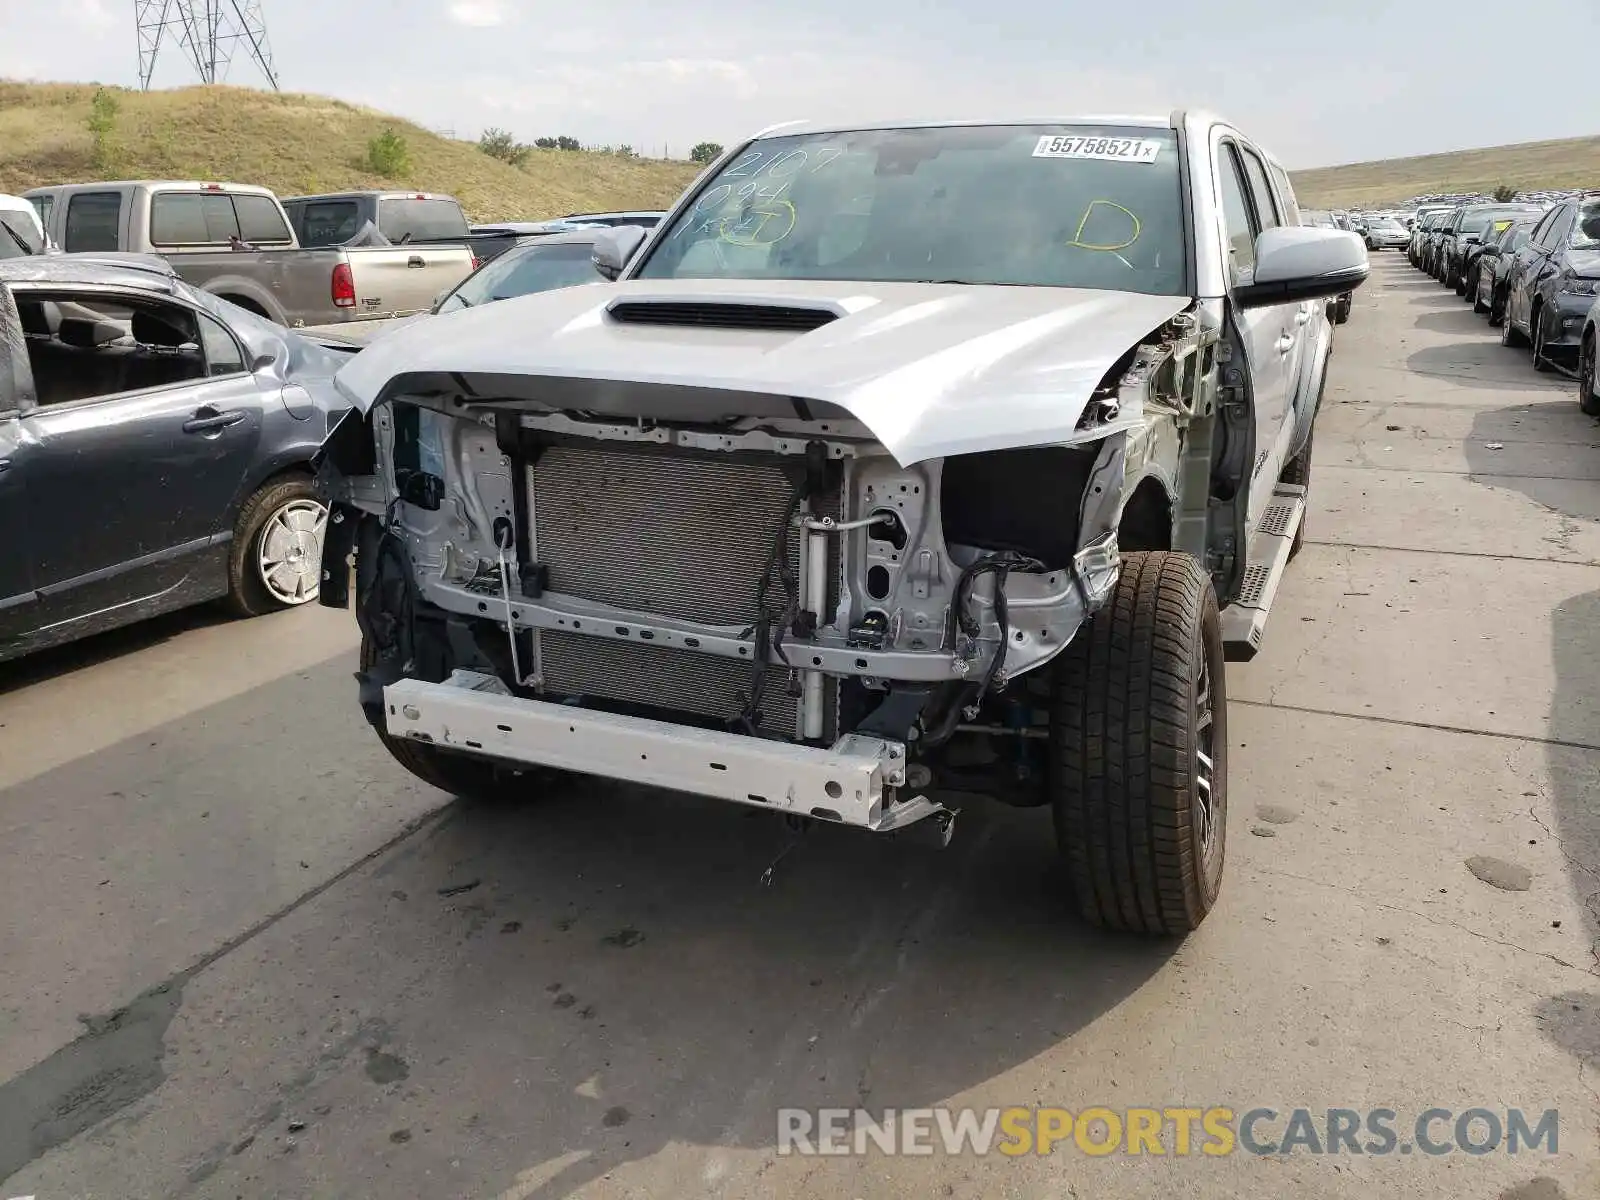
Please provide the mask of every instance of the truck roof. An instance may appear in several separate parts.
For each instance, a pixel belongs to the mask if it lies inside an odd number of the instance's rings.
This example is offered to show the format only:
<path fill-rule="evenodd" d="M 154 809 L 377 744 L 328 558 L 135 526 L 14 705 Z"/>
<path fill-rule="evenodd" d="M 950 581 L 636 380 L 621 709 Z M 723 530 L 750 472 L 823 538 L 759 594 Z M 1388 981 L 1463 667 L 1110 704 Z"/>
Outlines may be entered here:
<path fill-rule="evenodd" d="M 117 181 L 97 181 L 35 188 L 23 193 L 24 198 L 75 189 L 91 189 L 133 187 L 145 188 L 154 191 L 177 190 L 210 190 L 246 194 L 254 194 L 276 197 L 271 189 L 263 186 L 220 181 L 178 180 L 121 180 Z"/>
<path fill-rule="evenodd" d="M 445 194 L 416 191 L 374 190 L 355 189 L 336 192 L 299 195 L 283 198 L 283 202 L 368 197 L 379 199 L 413 199 L 450 201 L 459 203 L 456 197 Z"/>

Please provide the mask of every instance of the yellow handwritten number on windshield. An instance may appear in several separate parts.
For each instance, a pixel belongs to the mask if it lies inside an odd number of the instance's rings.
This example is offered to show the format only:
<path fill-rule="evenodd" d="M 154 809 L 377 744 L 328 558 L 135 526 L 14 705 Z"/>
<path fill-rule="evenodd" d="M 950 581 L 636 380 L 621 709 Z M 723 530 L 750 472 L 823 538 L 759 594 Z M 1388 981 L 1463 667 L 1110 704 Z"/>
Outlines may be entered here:
<path fill-rule="evenodd" d="M 797 216 L 793 203 L 785 199 L 776 199 L 754 207 L 737 219 L 723 218 L 719 224 L 718 239 L 727 244 L 743 247 L 757 247 L 773 245 L 787 238 L 795 227 Z"/>
<path fill-rule="evenodd" d="M 1116 252 L 1132 246 L 1138 239 L 1141 233 L 1141 223 L 1137 215 L 1126 207 L 1108 200 L 1094 200 L 1087 206 L 1072 238 L 1067 244 L 1072 247 L 1101 252 Z M 1093 243 L 1082 240 L 1085 229 L 1088 225 L 1096 209 L 1101 207 L 1108 208 L 1124 214 L 1131 221 L 1132 235 L 1124 241 L 1113 244 Z"/>

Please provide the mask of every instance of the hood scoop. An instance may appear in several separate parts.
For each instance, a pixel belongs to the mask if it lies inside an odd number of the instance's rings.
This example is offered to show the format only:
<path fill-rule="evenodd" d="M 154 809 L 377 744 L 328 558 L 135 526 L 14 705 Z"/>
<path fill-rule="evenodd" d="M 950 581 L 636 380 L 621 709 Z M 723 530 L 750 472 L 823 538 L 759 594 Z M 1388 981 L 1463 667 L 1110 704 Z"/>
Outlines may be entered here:
<path fill-rule="evenodd" d="M 761 330 L 800 333 L 810 331 L 836 320 L 840 314 L 830 308 L 814 306 L 705 300 L 687 301 L 644 299 L 615 300 L 606 308 L 612 319 L 620 323 L 663 326 Z"/>

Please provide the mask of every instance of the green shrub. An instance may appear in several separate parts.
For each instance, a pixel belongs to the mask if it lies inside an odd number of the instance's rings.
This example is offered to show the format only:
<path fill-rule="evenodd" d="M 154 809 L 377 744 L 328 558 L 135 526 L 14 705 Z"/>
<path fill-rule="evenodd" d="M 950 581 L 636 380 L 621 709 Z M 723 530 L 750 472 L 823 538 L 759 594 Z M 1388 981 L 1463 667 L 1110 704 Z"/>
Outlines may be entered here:
<path fill-rule="evenodd" d="M 411 170 L 409 151 L 405 138 L 392 127 L 387 127 L 368 142 L 365 165 L 366 169 L 385 178 L 396 179 L 406 176 Z"/>
<path fill-rule="evenodd" d="M 95 169 L 100 172 L 111 174 L 117 155 L 116 120 L 120 106 L 114 94 L 103 88 L 97 88 L 91 100 L 90 113 L 86 123 L 92 140 L 92 158 Z"/>

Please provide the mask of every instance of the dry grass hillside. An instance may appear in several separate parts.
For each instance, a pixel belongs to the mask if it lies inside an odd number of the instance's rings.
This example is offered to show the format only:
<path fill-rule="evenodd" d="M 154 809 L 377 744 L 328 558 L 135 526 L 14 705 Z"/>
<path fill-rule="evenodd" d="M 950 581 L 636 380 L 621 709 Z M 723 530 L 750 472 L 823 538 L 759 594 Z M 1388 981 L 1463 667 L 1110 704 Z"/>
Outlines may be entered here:
<path fill-rule="evenodd" d="M 97 164 L 89 122 L 95 85 L 0 83 L 0 192 L 16 193 L 39 185 L 109 178 L 203 178 L 263 184 L 283 195 L 347 189 L 402 187 L 453 194 L 474 221 L 545 218 L 575 211 L 666 207 L 693 177 L 698 168 L 686 162 L 630 158 L 596 152 L 534 151 L 525 166 L 518 168 L 479 152 L 475 143 L 449 139 L 387 115 L 323 97 L 217 86 L 148 92 L 113 90 L 118 106 L 103 165 Z M 404 138 L 411 167 L 399 178 L 384 178 L 366 168 L 368 142 L 391 127 Z"/>
<path fill-rule="evenodd" d="M 1507 146 L 1306 170 L 1292 174 L 1298 198 L 1307 207 L 1338 208 L 1395 203 L 1423 193 L 1492 193 L 1499 184 L 1529 190 L 1600 186 L 1600 136 Z"/>
<path fill-rule="evenodd" d="M 104 166 L 97 164 L 89 122 L 95 85 L 0 83 L 0 192 L 16 192 L 43 184 L 117 177 L 226 179 L 267 185 L 283 195 L 350 188 L 411 187 L 456 195 L 474 220 L 535 219 L 580 210 L 665 207 L 694 176 L 693 164 L 586 152 L 534 151 L 521 169 L 485 155 L 471 142 L 450 139 L 390 116 L 325 97 L 216 86 L 144 93 L 114 89 L 118 105 Z M 1600 136 L 1337 166 L 1294 173 L 1296 188 L 1306 206 L 1344 207 L 1395 202 L 1423 192 L 1491 191 L 1501 183 L 1524 188 L 1600 186 Z M 367 170 L 368 142 L 390 127 L 404 138 L 411 166 L 395 178 Z"/>

